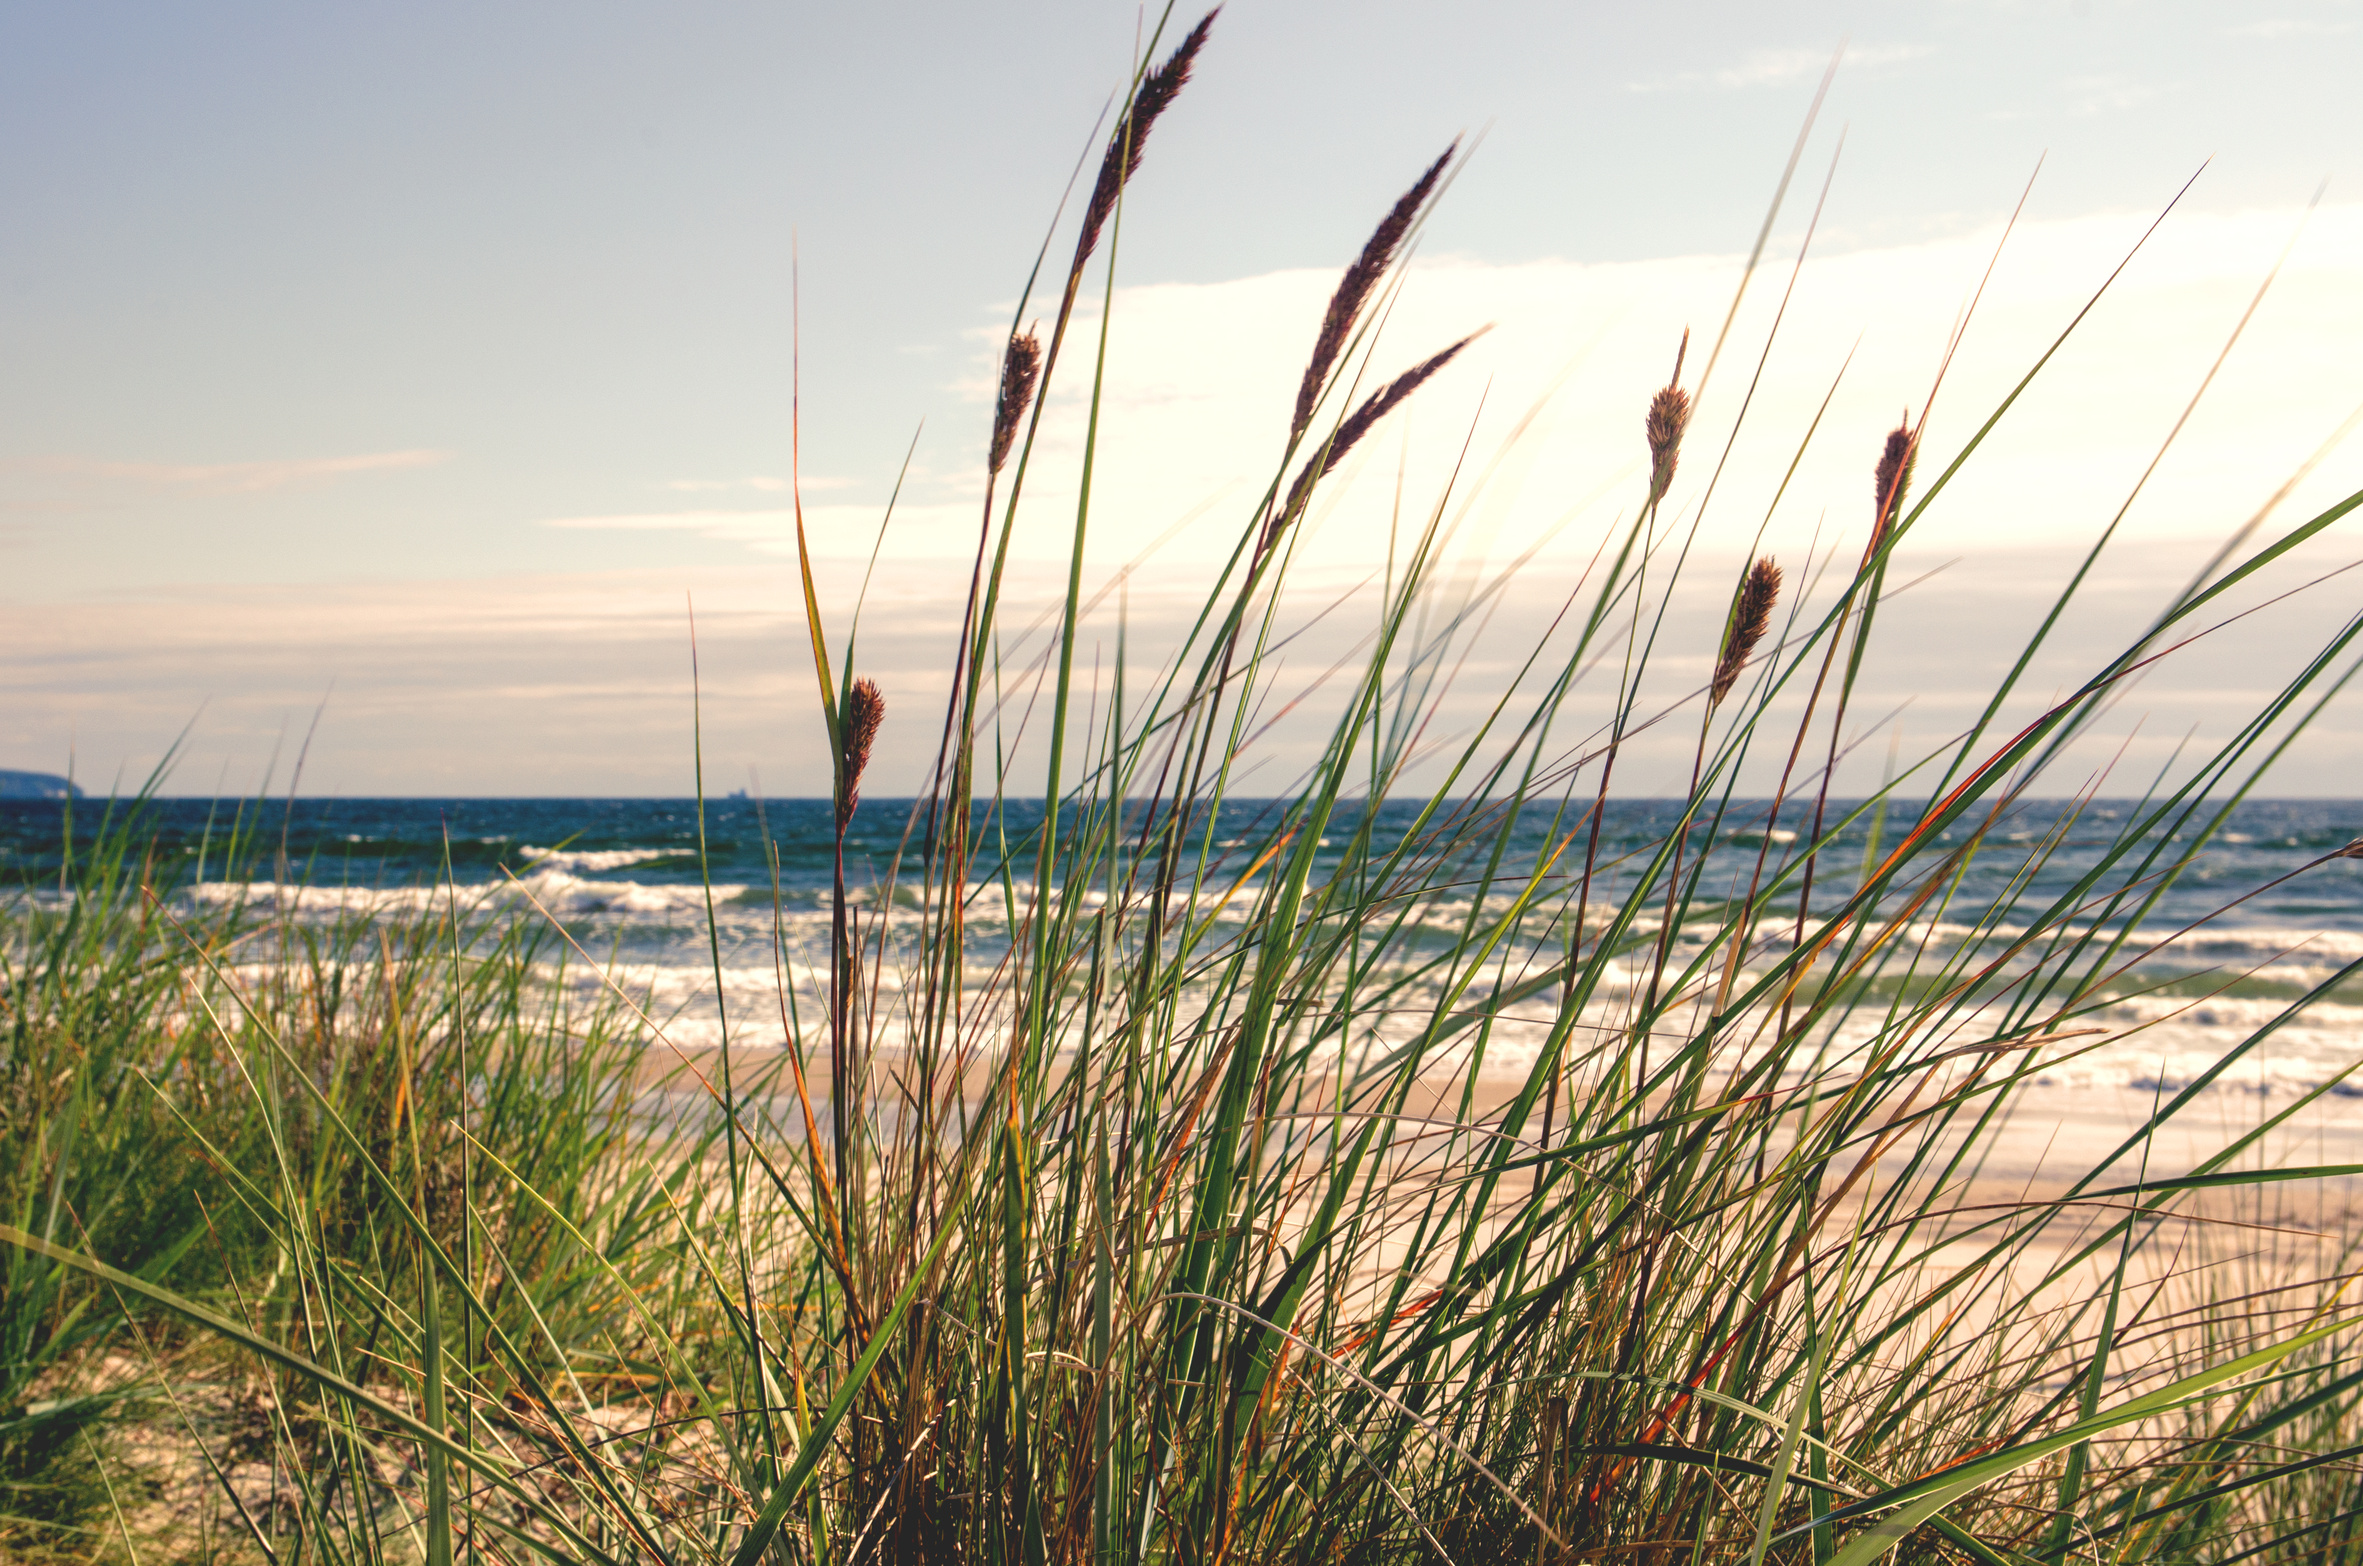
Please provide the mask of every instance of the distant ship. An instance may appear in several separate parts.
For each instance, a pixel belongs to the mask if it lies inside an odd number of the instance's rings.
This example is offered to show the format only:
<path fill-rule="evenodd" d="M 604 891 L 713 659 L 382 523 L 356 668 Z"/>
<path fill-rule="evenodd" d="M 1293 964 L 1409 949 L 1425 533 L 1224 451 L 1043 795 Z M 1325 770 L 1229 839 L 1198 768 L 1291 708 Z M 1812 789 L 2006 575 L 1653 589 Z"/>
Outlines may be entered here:
<path fill-rule="evenodd" d="M 63 800 L 84 798 L 83 790 L 65 777 L 32 771 L 0 770 L 0 800 Z"/>

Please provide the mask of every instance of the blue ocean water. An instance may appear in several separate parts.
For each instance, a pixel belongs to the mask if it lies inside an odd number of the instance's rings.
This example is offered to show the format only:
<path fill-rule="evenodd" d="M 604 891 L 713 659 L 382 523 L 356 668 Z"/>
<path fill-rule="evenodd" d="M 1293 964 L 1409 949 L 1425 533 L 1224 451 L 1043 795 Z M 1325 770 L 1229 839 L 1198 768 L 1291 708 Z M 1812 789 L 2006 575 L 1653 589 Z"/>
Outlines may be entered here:
<path fill-rule="evenodd" d="M 141 807 L 155 846 L 153 875 L 170 884 L 259 875 L 316 888 L 395 889 L 445 881 L 467 888 L 558 868 L 582 881 L 576 906 L 590 912 L 602 886 L 627 903 L 636 889 L 699 887 L 702 880 L 769 893 L 775 866 L 781 895 L 789 907 L 808 906 L 832 884 L 833 814 L 825 799 L 754 801 L 737 796 L 704 802 L 676 799 L 310 799 L 231 802 L 164 798 Z M 2207 917 L 2233 899 L 2363 835 L 2363 800 L 2251 800 L 2240 803 L 2152 915 L 2179 924 Z M 1997 895 L 2024 866 L 2014 849 L 2047 841 L 2069 823 L 2028 889 L 2034 899 L 2066 887 L 2092 865 L 2142 807 L 2131 801 L 2036 801 L 2019 803 L 1995 826 L 1955 901 L 1972 907 Z M 108 807 L 102 802 L 0 800 L 0 885 L 54 882 L 71 838 L 87 845 Z M 2363 864 L 2341 861 L 2221 914 L 2225 927 L 2296 926 L 2363 932 Z M 857 885 L 876 883 L 927 830 L 911 799 L 876 798 L 862 802 L 847 835 L 848 872 Z M 1677 800 L 1611 800 L 1603 821 L 1601 855 L 1611 896 L 1637 853 L 1659 842 L 1680 818 Z M 1717 854 L 1754 845 L 1768 828 L 1780 847 L 1810 824 L 1811 802 L 1792 803 L 1777 823 L 1766 821 L 1767 802 L 1737 801 L 1723 814 Z M 1232 800 L 1211 833 L 1218 852 L 1251 853 L 1280 813 L 1279 801 Z M 1507 872 L 1532 863 L 1568 824 L 1552 806 L 1528 805 L 1508 834 Z M 1841 828 L 1821 870 L 1824 884 L 1846 884 L 1875 825 L 1868 813 Z M 1373 838 L 1384 849 L 1419 824 L 1419 804 L 1392 800 L 1379 806 Z M 1006 802 L 1000 824 L 1011 844 L 1024 845 L 1041 820 L 1039 801 Z M 1893 801 L 1877 825 L 1891 847 L 1919 809 L 1919 802 Z M 1334 860 L 1361 806 L 1348 802 L 1325 845 Z M 1830 801 L 1826 821 L 1836 825 L 1860 810 L 1859 801 Z M 2178 836 L 2188 837 L 2213 814 L 2201 809 Z M 1967 832 L 1956 827 L 1940 843 L 1958 842 Z M 1479 839 L 1491 846 L 1492 819 Z"/>
<path fill-rule="evenodd" d="M 672 799 L 310 799 L 227 802 L 167 798 L 141 806 L 142 874 L 163 893 L 194 903 L 268 902 L 300 916 L 345 917 L 462 904 L 539 912 L 633 987 L 686 1040 L 708 1035 L 717 985 L 738 1016 L 780 1016 L 780 986 L 813 987 L 823 972 L 834 838 L 828 801 L 677 800 Z M 2153 963 L 2161 986 L 2103 1019 L 2138 1034 L 2139 1048 L 2099 1054 L 2060 1078 L 2132 1086 L 2189 1076 L 2240 1033 L 2265 1025 L 2290 999 L 2363 959 L 2363 860 L 2321 859 L 2363 835 L 2363 801 L 2256 800 L 2240 803 L 2139 920 L 2143 940 L 2200 924 Z M 1969 939 L 1985 908 L 2009 894 L 2019 921 L 2066 893 L 2143 813 L 2136 801 L 2023 802 L 1988 826 L 1984 846 L 1924 922 L 1936 941 Z M 56 897 L 68 858 L 87 853 L 105 803 L 0 800 L 0 888 Z M 1409 834 L 1467 833 L 1458 865 L 1472 872 L 1499 835 L 1503 876 L 1512 883 L 1574 827 L 1576 812 L 1529 805 L 1515 821 L 1427 821 L 1411 801 L 1381 804 L 1369 830 L 1382 852 Z M 2315 1006 L 2256 1057 L 2253 1086 L 2328 1080 L 2363 1050 L 2363 987 Z M 1776 864 L 1811 826 L 1809 800 L 1768 822 L 1764 803 L 1739 802 L 1691 835 L 1690 857 L 1711 844 L 1707 893 L 1742 888 L 1761 850 Z M 847 873 L 857 899 L 874 905 L 905 846 L 911 879 L 927 824 L 908 799 L 864 801 L 846 838 Z M 1680 818 L 1678 801 L 1614 800 L 1603 816 L 1594 906 L 1614 902 Z M 974 860 L 979 916 L 972 929 L 988 958 L 1004 890 L 991 884 L 1001 843 L 1010 845 L 1013 895 L 1023 898 L 1039 802 L 1006 803 Z M 1901 800 L 1850 821 L 1820 858 L 1816 908 L 1827 908 L 1859 874 L 1874 829 L 1891 848 L 1920 808 Z M 1206 830 L 1212 885 L 1244 873 L 1284 812 L 1276 801 L 1233 800 Z M 2205 808 L 2148 834 L 2162 864 L 2182 858 L 2215 812 Z M 1358 827 L 1361 807 L 1349 801 L 1332 823 L 1322 851 L 1334 863 Z M 1440 941 L 1468 908 L 1446 893 L 1429 915 Z M 1463 871 L 1448 860 L 1428 873 L 1449 886 Z M 1497 1036 L 1503 1069 L 1515 1068 L 1514 1039 Z M 708 938 L 710 908 L 722 950 L 719 979 Z M 1829 822 L 1857 815 L 1853 802 L 1831 801 Z M 1958 826 L 1938 846 L 1966 839 Z"/>

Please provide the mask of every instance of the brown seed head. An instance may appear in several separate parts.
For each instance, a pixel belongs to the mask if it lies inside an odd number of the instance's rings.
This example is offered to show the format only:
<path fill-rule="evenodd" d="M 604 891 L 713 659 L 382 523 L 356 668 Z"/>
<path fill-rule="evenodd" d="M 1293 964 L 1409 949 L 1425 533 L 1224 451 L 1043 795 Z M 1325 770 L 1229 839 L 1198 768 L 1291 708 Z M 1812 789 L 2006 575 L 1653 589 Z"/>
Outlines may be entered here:
<path fill-rule="evenodd" d="M 1651 454 L 1652 466 L 1648 503 L 1655 505 L 1667 493 L 1675 475 L 1680 444 L 1690 413 L 1690 397 L 1682 389 L 1669 386 L 1658 391 L 1653 398 L 1645 422 L 1645 429 Z"/>
<path fill-rule="evenodd" d="M 1031 403 L 1039 376 L 1041 350 L 1038 338 L 1031 332 L 1023 336 L 1013 336 L 1007 347 L 1001 379 L 989 455 L 988 475 L 998 474 L 1009 456 L 1017 431 Z"/>
<path fill-rule="evenodd" d="M 1735 595 L 1722 652 L 1715 667 L 1710 688 L 1710 711 L 1725 699 L 1754 650 L 1767 631 L 1782 583 L 1782 571 L 1770 557 L 1761 557 L 1755 560 Z"/>
<path fill-rule="evenodd" d="M 1289 493 L 1288 502 L 1272 521 L 1273 534 L 1301 509 L 1320 478 L 1338 463 L 1373 426 L 1452 360 L 1489 327 L 1469 335 L 1377 389 L 1340 427 L 1327 443 L 1306 461 Z"/>
<path fill-rule="evenodd" d="M 1457 149 L 1457 138 L 1393 207 L 1370 238 L 1354 263 L 1348 268 L 1330 302 L 1300 387 L 1291 428 L 1291 439 L 1301 435 L 1310 422 L 1322 388 L 1362 310 Z"/>
<path fill-rule="evenodd" d="M 1645 434 L 1653 463 L 1647 505 L 1656 505 L 1670 488 L 1676 470 L 1680 445 L 1692 410 L 1691 396 L 1679 387 L 1680 370 L 1686 354 L 1689 333 L 1686 328 L 1679 346 L 1674 371 L 1667 385 L 1653 396 L 1645 421 Z"/>
<path fill-rule="evenodd" d="M 1219 10 L 1219 6 L 1200 21 L 1162 65 L 1143 78 L 1132 103 L 1112 135 L 1084 215 L 1071 275 L 1079 274 L 1093 250 L 1126 182 L 1139 166 L 1150 129 L 1187 82 L 1196 57 Z"/>
<path fill-rule="evenodd" d="M 849 822 L 859 802 L 859 781 L 868 763 L 884 710 L 882 693 L 874 682 L 866 678 L 853 682 L 840 717 L 842 760 L 836 818 L 840 830 Z"/>
<path fill-rule="evenodd" d="M 1875 472 L 1875 517 L 1874 540 L 1883 538 L 1893 517 L 1900 512 L 1916 459 L 1916 438 L 1907 420 L 1888 435 Z"/>

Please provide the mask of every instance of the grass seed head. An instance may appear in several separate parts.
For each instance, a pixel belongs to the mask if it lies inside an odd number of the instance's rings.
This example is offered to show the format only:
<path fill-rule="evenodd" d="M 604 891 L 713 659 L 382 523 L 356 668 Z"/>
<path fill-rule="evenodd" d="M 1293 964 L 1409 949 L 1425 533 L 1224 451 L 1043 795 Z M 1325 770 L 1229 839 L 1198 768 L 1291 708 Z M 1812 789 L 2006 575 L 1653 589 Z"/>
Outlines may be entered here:
<path fill-rule="evenodd" d="M 1373 426 L 1452 360 L 1490 326 L 1460 340 L 1376 390 L 1305 463 L 1289 493 L 1288 502 L 1273 522 L 1275 530 L 1301 509 L 1319 479 L 1338 463 Z"/>
<path fill-rule="evenodd" d="M 988 475 L 997 475 L 1010 454 L 1018 428 L 1031 404 L 1039 377 L 1041 349 L 1038 337 L 1031 332 L 1011 338 L 1005 356 L 989 454 Z"/>
<path fill-rule="evenodd" d="M 1144 77 L 1124 118 L 1118 123 L 1107 148 L 1082 222 L 1072 272 L 1078 275 L 1094 249 L 1126 182 L 1138 169 L 1151 128 L 1187 81 L 1220 6 L 1203 17 L 1162 65 Z"/>
<path fill-rule="evenodd" d="M 850 820 L 859 801 L 859 781 L 866 768 L 883 715 L 884 705 L 882 693 L 874 682 L 864 677 L 854 682 L 848 694 L 841 717 L 842 766 L 837 808 L 837 823 L 840 829 Z"/>
<path fill-rule="evenodd" d="M 1678 385 L 1681 366 L 1687 350 L 1688 333 L 1685 329 L 1672 378 L 1653 396 L 1645 421 L 1645 433 L 1653 464 L 1647 505 L 1657 504 L 1670 488 L 1676 470 L 1680 445 L 1692 411 L 1692 397 Z"/>
<path fill-rule="evenodd" d="M 1888 435 L 1875 472 L 1875 537 L 1883 537 L 1892 519 L 1900 510 L 1909 486 L 1917 452 L 1917 440 L 1907 419 Z"/>
<path fill-rule="evenodd" d="M 1723 649 L 1715 668 L 1710 689 L 1710 711 L 1723 702 L 1761 638 L 1766 634 L 1782 583 L 1782 571 L 1770 557 L 1760 557 L 1754 561 L 1735 595 Z"/>
<path fill-rule="evenodd" d="M 1362 311 L 1458 148 L 1457 138 L 1397 202 L 1373 233 L 1355 262 L 1348 268 L 1330 302 L 1301 384 L 1291 427 L 1291 439 L 1301 435 L 1309 424 L 1322 388 Z"/>

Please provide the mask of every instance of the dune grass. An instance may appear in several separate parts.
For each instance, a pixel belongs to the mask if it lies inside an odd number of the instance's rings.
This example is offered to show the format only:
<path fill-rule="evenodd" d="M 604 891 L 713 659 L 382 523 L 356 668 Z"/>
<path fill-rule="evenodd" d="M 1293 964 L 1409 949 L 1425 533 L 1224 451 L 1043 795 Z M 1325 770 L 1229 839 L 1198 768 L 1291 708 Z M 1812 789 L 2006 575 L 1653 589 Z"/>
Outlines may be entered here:
<path fill-rule="evenodd" d="M 944 715 L 882 711 L 806 562 L 806 606 L 844 830 L 879 723 L 940 725 L 942 748 L 882 886 L 839 874 L 824 985 L 794 994 L 789 1052 L 675 1057 L 625 993 L 586 1008 L 562 931 L 454 886 L 402 913 L 307 919 L 260 901 L 192 905 L 142 849 L 136 800 L 7 911 L 1 1316 L 10 1551 L 148 1559 L 688 1562 L 1766 1562 L 2363 1559 L 2353 1236 L 2337 1222 L 2292 1234 L 2286 1197 L 2363 1171 L 2290 1167 L 2270 1136 L 2331 1083 L 2195 1161 L 2152 1170 L 2147 1149 L 2206 1102 L 2203 1076 L 2072 1182 L 1999 1201 L 1978 1174 L 2037 1069 L 2110 1029 L 2153 908 L 2352 668 L 2352 620 L 2240 727 L 2111 819 L 2071 810 L 2030 843 L 1995 830 L 2124 683 L 2363 497 L 2226 558 L 2081 685 L 2011 729 L 2013 688 L 1871 802 L 1828 795 L 1891 554 L 2009 404 L 1938 464 L 1913 425 L 1864 439 L 1861 554 L 1822 584 L 1750 566 L 1719 626 L 1665 613 L 1689 555 L 1682 446 L 1701 387 L 1675 378 L 1635 425 L 1650 475 L 1578 598 L 1475 727 L 1446 742 L 1432 721 L 1501 581 L 1471 594 L 1445 573 L 1449 503 L 1402 518 L 1362 652 L 1312 693 L 1282 681 L 1296 535 L 1334 465 L 1460 349 L 1447 344 L 1387 382 L 1370 373 L 1389 290 L 1450 165 L 1440 159 L 1386 217 L 1331 305 L 1269 482 L 1181 646 L 1079 678 L 1095 415 L 1072 516 L 1027 501 L 1044 396 L 1078 353 L 1083 289 L 1113 291 L 1123 200 L 1209 32 L 1153 44 L 1082 205 L 1071 262 L 1036 275 L 1012 324 L 971 591 Z M 1619 749 L 1665 723 L 1697 727 L 1695 780 L 1670 829 L 1634 853 L 1602 844 Z M 1031 666 L 1002 620 L 1009 541 L 1019 527 L 1073 530 L 1063 609 Z M 1278 800 L 1234 797 L 1274 706 L 1329 724 L 1316 757 Z M 226 826 L 232 875 L 272 875 L 267 821 Z M 2093 853 L 2065 894 L 2029 890 L 2072 825 Z M 1972 869 L 2026 871 L 1990 904 L 1960 900 Z M 1650 671 L 1685 657 L 1713 674 L 1678 692 Z M 1780 801 L 1737 794 L 1769 757 Z M 183 1501 L 154 1498 L 160 1463 L 189 1477 Z M 2217 1074 L 2263 1046 L 2277 1021 L 2228 1048 Z M 2285 1022 L 2352 974 L 2286 998 Z M 1050 298 L 1048 342 L 1014 327 Z M 1605 687 L 1606 725 L 1573 715 Z"/>

